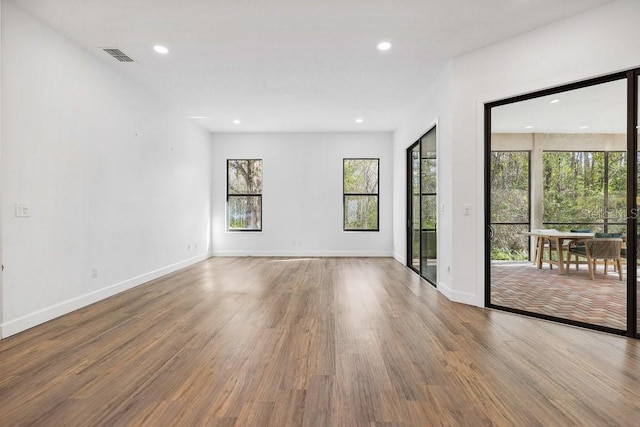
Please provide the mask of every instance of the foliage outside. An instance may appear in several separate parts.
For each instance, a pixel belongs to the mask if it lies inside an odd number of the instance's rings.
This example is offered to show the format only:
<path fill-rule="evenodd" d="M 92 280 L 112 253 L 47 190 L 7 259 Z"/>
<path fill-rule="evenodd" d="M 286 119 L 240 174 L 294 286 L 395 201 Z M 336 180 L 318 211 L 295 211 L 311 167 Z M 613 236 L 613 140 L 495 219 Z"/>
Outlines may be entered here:
<path fill-rule="evenodd" d="M 491 218 L 493 233 L 491 244 L 491 260 L 528 260 L 528 238 L 520 234 L 521 231 L 528 231 L 529 213 L 529 152 L 492 152 L 491 171 Z M 492 223 L 507 223 L 508 225 L 496 225 Z"/>
<path fill-rule="evenodd" d="M 625 152 L 549 152 L 543 154 L 544 166 L 544 208 L 543 223 L 551 225 L 561 223 L 583 224 L 604 229 L 605 224 L 609 229 L 609 223 L 626 223 L 626 187 L 627 157 Z M 605 160 L 608 164 L 605 172 Z"/>
<path fill-rule="evenodd" d="M 228 178 L 227 176 L 228 188 L 228 222 L 230 230 L 262 230 L 262 160 L 228 160 L 227 166 Z"/>
<path fill-rule="evenodd" d="M 544 152 L 543 157 L 543 227 L 564 230 L 588 228 L 592 231 L 624 232 L 626 220 L 626 190 L 627 156 L 624 152 L 575 152 Z M 529 228 L 529 152 L 501 152 L 492 152 L 491 170 L 491 218 L 493 233 L 490 256 L 495 260 L 528 260 L 529 238 L 521 233 Z"/>
<path fill-rule="evenodd" d="M 437 156 L 435 151 L 435 141 L 431 146 L 424 140 L 411 150 L 411 183 L 412 233 L 411 242 L 412 260 L 422 259 L 422 267 L 435 263 L 437 257 Z"/>
<path fill-rule="evenodd" d="M 344 159 L 343 163 L 344 195 L 344 230 L 378 230 L 379 224 L 378 211 L 378 189 L 379 159 Z"/>

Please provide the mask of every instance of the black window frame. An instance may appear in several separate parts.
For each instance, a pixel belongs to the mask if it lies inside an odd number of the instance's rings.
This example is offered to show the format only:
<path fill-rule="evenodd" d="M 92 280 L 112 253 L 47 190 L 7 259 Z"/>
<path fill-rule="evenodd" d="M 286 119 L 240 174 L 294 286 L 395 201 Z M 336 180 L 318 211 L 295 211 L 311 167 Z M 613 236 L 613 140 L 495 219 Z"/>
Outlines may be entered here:
<path fill-rule="evenodd" d="M 526 154 L 528 167 L 527 170 L 527 196 L 528 200 L 527 215 L 527 222 L 503 221 L 505 222 L 492 221 L 492 218 L 489 218 L 489 229 L 493 240 L 493 234 L 495 230 L 494 226 L 526 226 L 527 231 L 531 231 L 531 221 L 532 199 L 531 195 L 532 187 L 531 164 L 531 157 L 532 153 L 531 150 L 492 150 L 488 157 L 492 161 L 492 156 L 496 153 L 517 153 Z M 489 177 L 489 190 L 491 190 L 491 163 L 487 165 Z M 527 245 L 526 250 L 528 254 L 529 260 L 532 260 L 532 254 L 529 245 Z M 489 256 L 492 256 L 490 246 L 489 251 L 490 251 Z"/>
<path fill-rule="evenodd" d="M 567 153 L 603 153 L 603 198 L 602 213 L 608 213 L 610 208 L 609 201 L 610 175 L 609 173 L 610 165 L 609 155 L 619 153 L 627 155 L 627 163 L 628 165 L 629 159 L 626 151 L 612 150 L 545 150 L 542 154 Z M 601 221 L 579 222 L 571 222 L 569 223 L 545 221 L 543 216 L 543 228 L 552 228 L 566 226 L 570 226 L 580 228 L 585 228 L 602 226 L 604 234 L 610 232 L 609 226 L 626 226 L 628 222 L 611 221 L 608 215 L 602 215 Z"/>
<path fill-rule="evenodd" d="M 484 301 L 486 307 L 515 313 L 604 332 L 640 338 L 638 322 L 639 318 L 638 283 L 637 260 L 638 256 L 636 240 L 640 226 L 637 215 L 638 203 L 638 184 L 640 165 L 636 159 L 639 154 L 637 126 L 639 112 L 638 79 L 640 79 L 640 68 L 627 70 L 541 90 L 495 101 L 484 103 L 484 223 L 485 227 L 484 238 L 484 272 L 485 290 Z M 489 171 L 492 137 L 491 129 L 493 108 L 522 101 L 616 81 L 624 79 L 627 83 L 627 125 L 626 136 L 628 161 L 627 166 L 627 233 L 628 261 L 626 273 L 627 315 L 626 330 L 616 329 L 610 327 L 497 305 L 491 302 L 491 261 L 490 256 L 491 234 L 490 226 L 491 208 L 490 176 Z"/>
<path fill-rule="evenodd" d="M 252 159 L 245 158 L 239 159 L 226 159 L 226 195 L 227 211 L 226 213 L 227 231 L 232 232 L 261 232 L 263 229 L 263 206 L 262 202 L 263 190 L 263 185 L 261 185 L 261 193 L 237 193 L 231 194 L 230 190 L 229 173 L 230 162 L 237 162 L 241 161 L 252 162 L 258 161 L 261 162 L 261 174 L 263 174 L 263 159 L 257 158 L 250 158 Z M 229 203 L 231 198 L 237 198 L 248 197 L 258 197 L 259 201 L 260 219 L 259 223 L 260 227 L 258 228 L 232 228 L 231 223 Z M 263 178 L 261 175 L 261 182 Z"/>
<path fill-rule="evenodd" d="M 353 158 L 343 158 L 343 231 L 348 232 L 379 232 L 380 230 L 380 158 L 351 157 Z M 348 192 L 346 191 L 345 172 L 345 165 L 347 161 L 376 161 L 377 165 L 377 178 L 376 193 L 360 193 Z M 374 197 L 376 198 L 376 228 L 346 228 L 347 198 L 349 196 Z"/>

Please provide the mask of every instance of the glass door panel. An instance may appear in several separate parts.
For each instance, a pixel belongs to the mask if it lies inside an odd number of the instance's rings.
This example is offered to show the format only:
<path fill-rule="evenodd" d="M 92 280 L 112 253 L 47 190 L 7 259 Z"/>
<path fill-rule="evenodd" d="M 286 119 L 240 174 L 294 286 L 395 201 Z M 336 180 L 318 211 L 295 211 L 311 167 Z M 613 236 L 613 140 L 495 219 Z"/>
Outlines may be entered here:
<path fill-rule="evenodd" d="M 421 273 L 426 279 L 435 284 L 437 280 L 437 170 L 436 133 L 434 128 L 421 138 L 421 160 L 420 164 L 421 170 Z"/>
<path fill-rule="evenodd" d="M 638 234 L 635 247 L 640 248 L 640 215 L 638 215 L 638 205 L 640 205 L 640 150 L 636 154 L 636 181 L 637 185 L 636 190 L 637 191 L 636 196 L 635 216 Z M 635 266 L 636 270 L 636 333 L 640 335 L 640 275 L 638 270 L 637 259 L 635 263 L 629 262 L 629 267 Z M 637 91 L 636 104 L 635 106 L 637 114 L 635 124 L 635 135 L 636 149 L 639 149 L 638 145 L 640 144 L 640 75 L 636 80 Z M 636 257 L 640 257 L 640 251 L 637 251 Z"/>
<path fill-rule="evenodd" d="M 409 242 L 409 266 L 419 272 L 420 270 L 420 179 L 420 144 L 416 143 L 409 151 L 410 180 L 409 185 L 410 189 L 409 194 L 409 201 L 410 224 L 408 236 Z"/>
<path fill-rule="evenodd" d="M 624 255 L 627 230 L 626 213 L 628 161 L 627 150 L 627 80 L 618 79 L 549 94 L 533 95 L 527 99 L 503 103 L 490 108 L 489 156 L 487 189 L 489 200 L 489 220 L 492 231 L 488 249 L 488 305 L 608 330 L 626 331 L 627 262 Z"/>
<path fill-rule="evenodd" d="M 437 189 L 437 159 L 436 128 L 434 127 L 407 150 L 407 165 L 408 169 L 407 194 L 408 213 L 407 244 L 408 250 L 407 265 L 435 286 L 437 282 L 437 218 L 438 214 Z"/>

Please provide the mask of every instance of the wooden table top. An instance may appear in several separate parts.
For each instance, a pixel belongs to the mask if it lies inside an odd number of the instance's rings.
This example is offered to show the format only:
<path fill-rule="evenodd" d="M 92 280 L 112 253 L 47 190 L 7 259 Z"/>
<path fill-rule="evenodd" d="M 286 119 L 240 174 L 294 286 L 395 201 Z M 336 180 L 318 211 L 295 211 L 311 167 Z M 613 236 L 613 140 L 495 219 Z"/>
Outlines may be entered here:
<path fill-rule="evenodd" d="M 593 238 L 595 235 L 595 233 L 573 232 L 553 230 L 533 230 L 529 232 L 523 232 L 523 234 L 538 237 L 560 238 L 575 239 L 584 239 Z"/>

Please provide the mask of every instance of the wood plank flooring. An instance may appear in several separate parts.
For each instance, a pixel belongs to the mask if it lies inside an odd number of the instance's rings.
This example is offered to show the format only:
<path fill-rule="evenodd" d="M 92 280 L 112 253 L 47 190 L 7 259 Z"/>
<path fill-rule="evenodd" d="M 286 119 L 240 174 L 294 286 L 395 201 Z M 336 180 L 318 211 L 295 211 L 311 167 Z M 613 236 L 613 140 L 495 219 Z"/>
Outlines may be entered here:
<path fill-rule="evenodd" d="M 122 425 L 177 426 L 474 426 L 487 425 L 510 426 L 634 426 L 640 421 L 640 341 L 450 302 L 405 267 L 391 259 L 343 258 L 298 259 L 276 258 L 213 258 L 14 336 L 0 342 L 0 426 L 29 425 L 53 426 Z"/>

